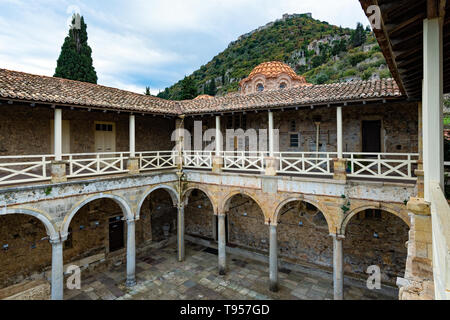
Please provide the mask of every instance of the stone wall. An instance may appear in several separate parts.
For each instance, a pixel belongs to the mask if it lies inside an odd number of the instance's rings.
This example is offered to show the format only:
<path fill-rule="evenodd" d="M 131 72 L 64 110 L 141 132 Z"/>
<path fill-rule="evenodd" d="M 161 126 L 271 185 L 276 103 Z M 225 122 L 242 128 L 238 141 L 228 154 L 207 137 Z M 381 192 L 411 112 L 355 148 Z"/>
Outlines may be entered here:
<path fill-rule="evenodd" d="M 349 106 L 343 107 L 343 132 L 344 152 L 362 152 L 361 129 L 362 120 L 381 120 L 382 124 L 381 134 L 382 144 L 382 152 L 393 153 L 418 153 L 418 103 L 388 104 L 365 106 Z M 317 128 L 316 121 L 320 121 L 319 152 L 337 152 L 336 111 L 335 107 L 317 107 L 313 109 L 306 108 L 290 111 L 274 112 L 274 128 L 279 130 L 280 139 L 279 146 L 279 151 L 306 152 L 316 152 Z M 250 112 L 246 114 L 246 129 L 268 129 L 268 113 L 262 111 L 257 113 Z M 215 121 L 213 117 L 197 117 L 195 121 L 202 121 L 204 131 L 215 127 Z M 185 127 L 192 135 L 192 144 L 193 146 L 194 127 L 192 118 L 187 118 L 185 122 Z M 222 135 L 226 136 L 227 124 L 231 115 L 223 115 L 221 121 Z M 299 147 L 290 147 L 290 137 L 293 133 L 299 136 Z M 240 114 L 235 114 L 234 123 L 239 123 Z M 295 129 L 291 126 L 295 120 Z M 224 149 L 226 146 L 226 139 L 224 139 Z M 246 142 L 246 150 L 250 150 Z M 235 125 L 233 129 L 241 128 Z"/>
<path fill-rule="evenodd" d="M 169 227 L 169 236 L 176 235 L 177 225 L 177 208 L 174 207 L 170 195 L 164 190 L 155 190 L 146 200 L 143 205 L 143 208 L 148 209 L 148 214 L 144 212 L 144 221 L 141 216 L 141 220 L 139 224 L 140 225 L 143 233 L 150 231 L 151 235 L 151 240 L 157 242 L 166 239 L 164 233 L 163 226 L 168 225 Z M 151 217 L 151 221 L 147 221 L 149 217 Z"/>
<path fill-rule="evenodd" d="M 349 273 L 358 274 L 367 277 L 366 271 L 369 266 L 374 265 L 378 265 L 381 269 L 382 281 L 395 285 L 397 277 L 404 277 L 407 253 L 406 244 L 408 240 L 409 227 L 399 218 L 390 213 L 384 211 L 368 210 L 358 214 L 352 218 L 347 227 L 344 242 L 343 240 L 344 262 L 344 272 Z"/>
<path fill-rule="evenodd" d="M 51 121 L 54 117 L 54 112 L 51 108 L 14 105 L 0 105 L 0 155 L 36 155 L 51 154 Z M 95 111 L 89 112 L 83 109 L 71 110 L 64 109 L 63 114 L 63 120 L 70 120 L 70 153 L 90 153 L 95 152 L 95 121 L 114 122 L 116 125 L 116 152 L 124 152 L 129 151 L 129 115 L 110 112 L 106 113 Z M 171 140 L 171 134 L 174 129 L 174 120 L 159 117 L 136 115 L 136 151 L 171 150 L 175 145 Z"/>
<path fill-rule="evenodd" d="M 228 229 L 229 243 L 268 252 L 269 248 L 269 226 L 265 225 L 263 213 L 257 204 L 249 197 L 242 195 L 236 195 L 231 199 L 228 216 Z"/>
<path fill-rule="evenodd" d="M 20 283 L 25 279 L 37 273 L 42 273 L 46 267 L 51 264 L 51 246 L 48 240 L 46 239 L 47 235 L 44 225 L 37 219 L 33 217 L 24 215 L 9 215 L 0 217 L 0 288 L 6 287 Z M 2 247 L 8 245 L 7 251 Z"/>
<path fill-rule="evenodd" d="M 196 189 L 191 192 L 187 205 L 185 207 L 185 232 L 190 235 L 198 236 L 209 239 L 213 239 L 215 234 L 214 225 L 214 218 L 215 220 L 214 211 L 212 205 L 205 193 L 201 191 Z"/>
<path fill-rule="evenodd" d="M 332 268 L 333 246 L 332 239 L 329 235 L 328 225 L 322 213 L 315 207 L 304 202 L 294 202 L 288 204 L 281 210 L 277 228 L 279 255 L 288 259 L 294 262 L 306 262 Z"/>

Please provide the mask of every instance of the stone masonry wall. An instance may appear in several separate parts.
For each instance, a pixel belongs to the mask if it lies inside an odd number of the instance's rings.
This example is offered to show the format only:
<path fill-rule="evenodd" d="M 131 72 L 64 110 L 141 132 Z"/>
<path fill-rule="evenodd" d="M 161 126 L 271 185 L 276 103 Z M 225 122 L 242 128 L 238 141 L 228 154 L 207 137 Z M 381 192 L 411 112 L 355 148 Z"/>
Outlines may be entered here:
<path fill-rule="evenodd" d="M 48 240 L 45 239 L 47 236 L 44 225 L 37 219 L 33 217 L 24 215 L 9 215 L 0 217 L 0 288 L 2 288 L 16 284 L 36 273 L 42 272 L 47 266 L 51 264 L 51 246 Z M 7 251 L 2 247 L 8 245 Z"/>
<path fill-rule="evenodd" d="M 199 190 L 193 190 L 189 197 L 189 201 L 185 208 L 185 232 L 191 235 L 198 236 L 209 239 L 214 239 L 214 226 L 213 222 L 215 218 L 212 205 L 205 193 Z"/>
<path fill-rule="evenodd" d="M 256 203 L 249 197 L 242 195 L 237 195 L 232 198 L 229 208 L 228 219 L 229 226 L 228 230 L 229 234 L 229 241 L 231 244 L 240 245 L 263 251 L 269 252 L 269 226 L 265 225 L 263 213 Z"/>
<path fill-rule="evenodd" d="M 303 202 L 292 202 L 281 209 L 281 214 L 277 228 L 279 255 L 295 262 L 301 261 L 332 268 L 333 246 L 332 239 L 329 235 L 328 225 L 322 213 L 316 208 Z"/>
<path fill-rule="evenodd" d="M 347 227 L 345 238 L 343 242 L 344 260 L 344 271 L 347 273 L 355 273 L 367 277 L 366 271 L 369 266 L 373 265 L 377 265 L 381 268 L 382 280 L 391 284 L 395 284 L 397 277 L 404 277 L 407 253 L 406 243 L 408 240 L 408 226 L 399 218 L 390 213 L 381 211 L 379 215 L 375 215 L 372 210 L 368 210 L 352 218 Z"/>
<path fill-rule="evenodd" d="M 54 117 L 54 112 L 51 108 L 14 105 L 0 105 L 0 155 L 42 155 L 51 153 L 51 121 Z M 63 109 L 63 120 L 70 120 L 70 153 L 90 153 L 95 152 L 95 121 L 114 122 L 116 126 L 116 152 L 125 152 L 129 150 L 129 115 L 123 113 L 119 114 L 110 112 L 106 113 L 95 111 L 88 112 L 87 110 L 69 110 Z M 143 151 L 170 150 L 175 146 L 171 139 L 171 134 L 174 129 L 174 120 L 159 117 L 136 115 L 136 151 Z"/>

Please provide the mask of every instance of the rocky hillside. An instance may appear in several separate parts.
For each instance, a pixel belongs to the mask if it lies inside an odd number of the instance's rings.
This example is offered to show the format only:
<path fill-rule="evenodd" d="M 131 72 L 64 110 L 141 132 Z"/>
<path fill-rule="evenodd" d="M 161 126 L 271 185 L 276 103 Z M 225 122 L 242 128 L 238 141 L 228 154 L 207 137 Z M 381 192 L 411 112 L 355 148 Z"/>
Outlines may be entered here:
<path fill-rule="evenodd" d="M 240 37 L 210 61 L 190 76 L 199 94 L 212 94 L 223 95 L 229 92 L 237 91 L 239 87 L 239 81 L 247 76 L 255 66 L 266 61 L 282 61 L 288 64 L 299 74 L 305 76 L 310 83 L 328 83 L 340 81 L 350 81 L 356 79 L 385 78 L 390 76 L 383 56 L 370 29 L 364 29 L 361 24 L 355 29 L 343 28 L 311 18 L 311 14 L 296 14 L 292 15 L 284 15 L 282 19 L 270 23 Z M 182 80 L 161 92 L 158 96 L 166 99 L 179 100 L 182 96 Z"/>

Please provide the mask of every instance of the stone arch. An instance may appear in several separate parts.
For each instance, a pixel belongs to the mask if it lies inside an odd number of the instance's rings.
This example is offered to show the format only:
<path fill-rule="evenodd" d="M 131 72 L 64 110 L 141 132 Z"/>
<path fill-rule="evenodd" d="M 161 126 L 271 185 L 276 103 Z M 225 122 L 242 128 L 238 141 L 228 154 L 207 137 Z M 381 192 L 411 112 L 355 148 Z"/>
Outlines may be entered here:
<path fill-rule="evenodd" d="M 327 223 L 329 230 L 331 230 L 333 225 L 331 218 L 328 216 L 328 212 L 326 210 L 318 201 L 316 202 L 306 199 L 299 197 L 293 197 L 284 200 L 280 203 L 278 205 L 276 209 L 274 214 L 274 218 L 272 224 L 277 224 L 279 219 L 279 215 L 282 208 L 289 203 L 299 201 L 307 203 L 314 206 L 315 207 L 322 213 Z"/>
<path fill-rule="evenodd" d="M 128 203 L 122 198 L 118 196 L 109 194 L 99 194 L 88 198 L 82 201 L 76 205 L 71 209 L 70 214 L 65 217 L 61 228 L 61 232 L 63 235 L 67 235 L 71 221 L 78 211 L 86 205 L 96 200 L 103 199 L 110 199 L 117 203 L 121 209 L 125 218 L 128 220 L 138 219 L 133 214 L 131 209 Z"/>
<path fill-rule="evenodd" d="M 41 221 L 44 225 L 46 229 L 47 234 L 50 238 L 50 240 L 55 240 L 59 239 L 60 235 L 56 230 L 56 229 L 52 223 L 51 220 L 46 213 L 38 211 L 33 209 L 21 208 L 11 208 L 13 209 L 8 209 L 0 211 L 0 216 L 3 215 L 8 215 L 19 214 L 32 216 L 36 218 Z"/>
<path fill-rule="evenodd" d="M 400 209 L 398 210 L 385 206 L 381 205 L 380 206 L 374 205 L 369 205 L 364 205 L 356 208 L 350 211 L 343 220 L 343 221 L 339 230 L 339 234 L 344 235 L 345 235 L 347 225 L 355 215 L 361 212 L 369 209 L 373 209 L 385 211 L 392 214 L 396 216 L 405 222 L 408 226 L 409 227 L 411 227 L 411 222 L 409 217 L 407 213 Z"/>
<path fill-rule="evenodd" d="M 213 207 L 214 214 L 217 215 L 218 211 L 217 205 L 209 191 L 207 189 L 200 186 L 196 186 L 194 187 L 190 187 L 186 190 L 184 192 L 182 196 L 182 202 L 185 203 L 188 199 L 188 198 L 192 191 L 197 190 L 195 189 L 202 191 L 208 198 Z"/>
<path fill-rule="evenodd" d="M 231 199 L 235 196 L 240 194 L 248 197 L 252 199 L 259 207 L 264 216 L 265 221 L 267 221 L 271 218 L 266 213 L 265 208 L 257 198 L 253 195 L 244 190 L 234 190 L 229 193 L 222 199 L 221 203 L 218 208 L 219 210 L 217 214 L 221 214 L 221 213 L 225 214 L 228 212 Z"/>
<path fill-rule="evenodd" d="M 172 187 L 165 185 L 158 185 L 160 186 L 152 187 L 150 188 L 145 191 L 144 194 L 139 202 L 136 213 L 136 217 L 139 218 L 143 203 L 144 203 L 148 196 L 154 192 L 155 191 L 161 189 L 166 190 L 169 194 L 172 200 L 174 206 L 178 206 L 177 205 L 180 201 L 178 194 L 178 192 Z"/>

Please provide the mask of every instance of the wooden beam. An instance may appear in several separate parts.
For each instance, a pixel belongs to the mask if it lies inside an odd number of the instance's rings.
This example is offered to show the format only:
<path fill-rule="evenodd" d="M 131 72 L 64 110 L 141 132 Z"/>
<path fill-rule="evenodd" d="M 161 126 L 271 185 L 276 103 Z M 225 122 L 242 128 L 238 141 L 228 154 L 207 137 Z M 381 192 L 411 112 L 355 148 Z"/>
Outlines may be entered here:
<path fill-rule="evenodd" d="M 427 18 L 429 19 L 433 19 L 438 17 L 439 15 L 439 0 L 427 0 Z"/>

